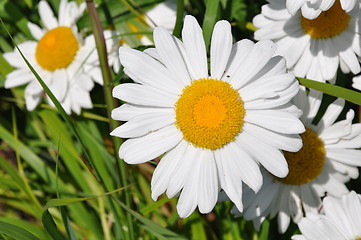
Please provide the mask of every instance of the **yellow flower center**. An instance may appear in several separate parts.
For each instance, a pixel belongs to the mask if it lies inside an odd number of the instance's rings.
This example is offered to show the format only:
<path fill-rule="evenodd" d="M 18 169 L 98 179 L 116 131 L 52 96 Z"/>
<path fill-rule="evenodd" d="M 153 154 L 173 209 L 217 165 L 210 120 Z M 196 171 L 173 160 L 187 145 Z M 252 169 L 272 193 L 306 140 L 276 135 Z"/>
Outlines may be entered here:
<path fill-rule="evenodd" d="M 357 240 L 361 240 L 361 238 L 356 238 L 358 239 L 354 239 Z"/>
<path fill-rule="evenodd" d="M 317 134 L 311 130 L 307 128 L 305 132 L 301 134 L 301 137 L 303 142 L 303 146 L 299 152 L 294 153 L 288 152 L 284 152 L 285 157 L 287 161 L 289 169 L 289 174 L 284 178 L 275 178 L 282 183 L 292 185 L 302 185 L 307 183 L 313 180 L 320 175 L 324 166 L 325 160 L 325 153 L 324 144 Z"/>
<path fill-rule="evenodd" d="M 71 29 L 72 28 L 61 26 L 48 31 L 39 41 L 36 50 L 36 59 L 40 66 L 44 69 L 51 71 L 62 68 L 67 67 L 73 60 L 79 48 L 79 44 Z"/>
<path fill-rule="evenodd" d="M 328 38 L 336 36 L 346 30 L 349 24 L 350 19 L 350 15 L 347 14 L 341 7 L 340 1 L 337 0 L 332 7 L 328 10 L 321 13 L 316 19 L 310 20 L 301 16 L 301 23 L 303 30 L 313 38 L 316 39 Z"/>
<path fill-rule="evenodd" d="M 194 146 L 214 150 L 220 148 L 225 145 L 234 140 L 237 134 L 242 131 L 245 113 L 242 100 L 237 90 L 233 89 L 230 84 L 223 81 L 212 79 L 206 79 L 202 78 L 194 81 L 189 85 L 183 89 L 183 91 L 175 105 L 176 119 L 176 124 L 183 134 L 183 138 L 193 144 Z"/>

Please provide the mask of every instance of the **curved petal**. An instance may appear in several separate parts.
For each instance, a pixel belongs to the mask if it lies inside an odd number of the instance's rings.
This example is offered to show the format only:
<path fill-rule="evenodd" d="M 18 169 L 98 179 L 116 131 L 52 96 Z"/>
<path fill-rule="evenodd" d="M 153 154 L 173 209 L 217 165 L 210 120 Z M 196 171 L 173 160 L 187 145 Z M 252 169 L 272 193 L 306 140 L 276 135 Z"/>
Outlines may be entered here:
<path fill-rule="evenodd" d="M 206 51 L 205 45 L 203 37 L 202 30 L 197 21 L 193 16 L 187 15 L 184 21 L 184 26 L 182 32 L 182 38 L 185 50 L 191 66 L 195 75 L 196 79 L 204 78 L 208 78 L 208 67 Z"/>

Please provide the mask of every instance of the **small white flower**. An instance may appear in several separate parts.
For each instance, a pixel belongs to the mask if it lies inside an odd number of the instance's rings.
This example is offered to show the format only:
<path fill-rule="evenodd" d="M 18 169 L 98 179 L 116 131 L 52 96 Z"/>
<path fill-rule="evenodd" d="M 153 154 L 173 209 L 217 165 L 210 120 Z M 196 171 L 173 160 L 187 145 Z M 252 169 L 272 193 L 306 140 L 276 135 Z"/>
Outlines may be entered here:
<path fill-rule="evenodd" d="M 291 239 L 296 240 L 361 240 L 361 223 L 360 219 L 361 213 L 361 195 L 351 191 L 350 193 L 339 198 L 328 196 L 323 200 L 323 208 L 324 214 L 318 214 L 310 213 L 304 218 L 302 218 L 298 224 L 302 235 L 294 235 Z"/>
<path fill-rule="evenodd" d="M 57 20 L 47 1 L 39 1 L 39 12 L 41 20 L 44 25 L 43 29 L 29 21 L 28 27 L 32 35 L 36 41 L 26 41 L 18 45 L 20 49 L 43 80 L 48 86 L 68 114 L 72 111 L 78 114 L 80 114 L 82 108 L 92 108 L 92 102 L 89 93 L 94 86 L 94 82 L 102 84 L 102 77 L 95 45 L 94 37 L 92 35 L 83 39 L 77 29 L 76 22 L 82 15 L 85 9 L 85 3 L 78 5 L 74 2 L 69 2 L 66 0 L 61 0 L 59 8 L 59 15 Z M 16 69 L 7 76 L 5 83 L 5 88 L 11 88 L 26 84 L 25 93 L 26 107 L 31 112 L 40 102 L 44 95 L 44 91 L 33 74 L 27 66 L 17 50 L 3 54 L 5 58 Z M 53 105 L 52 101 L 47 97 L 49 104 Z"/>
<path fill-rule="evenodd" d="M 333 196 L 339 196 L 349 192 L 344 183 L 346 183 L 351 178 L 357 178 L 359 174 L 357 166 L 361 166 L 361 150 L 355 150 L 361 147 L 361 123 L 351 124 L 355 113 L 350 109 L 345 120 L 335 122 L 344 107 L 344 100 L 338 99 L 329 106 L 322 118 L 317 125 L 312 124 L 318 111 L 321 102 L 322 94 L 311 89 L 307 97 L 304 87 L 294 99 L 294 104 L 300 108 L 303 112 L 301 119 L 306 128 L 306 132 L 301 135 L 303 142 L 303 147 L 299 152 L 295 153 L 284 152 L 289 168 L 289 173 L 287 177 L 282 179 L 265 172 L 264 175 L 264 184 L 261 189 L 256 195 L 250 190 L 244 194 L 245 198 L 244 202 L 245 206 L 244 217 L 248 220 L 253 220 L 257 229 L 268 214 L 272 218 L 278 213 L 279 231 L 283 233 L 287 230 L 291 217 L 296 224 L 304 215 L 304 213 L 317 213 L 321 206 L 321 199 L 325 194 Z M 234 207 L 233 212 L 239 215 Z"/>
<path fill-rule="evenodd" d="M 168 197 L 180 196 L 177 208 L 180 217 L 188 217 L 198 205 L 200 213 L 209 213 L 217 202 L 218 193 L 222 187 L 241 212 L 243 208 L 242 199 L 242 181 L 255 191 L 259 190 L 262 184 L 262 177 L 259 167 L 259 163 L 276 176 L 285 177 L 288 172 L 287 163 L 279 149 L 298 151 L 301 146 L 301 140 L 297 134 L 305 130 L 298 118 L 302 112 L 289 102 L 297 93 L 299 86 L 293 75 L 286 72 L 285 59 L 279 56 L 273 57 L 275 46 L 271 41 L 261 41 L 255 44 L 251 41 L 245 40 L 232 44 L 231 25 L 226 21 L 216 22 L 212 36 L 210 54 L 210 73 L 208 69 L 207 55 L 201 28 L 194 17 L 186 16 L 181 41 L 170 34 L 168 30 L 158 26 L 154 31 L 155 48 L 150 48 L 142 52 L 124 47 L 120 47 L 120 59 L 126 74 L 137 83 L 120 84 L 113 89 L 113 96 L 127 102 L 112 112 L 112 119 L 128 122 L 112 131 L 111 135 L 129 139 L 122 144 L 119 151 L 119 157 L 131 164 L 142 163 L 153 159 L 165 153 L 154 173 L 151 184 L 152 197 L 155 201 L 165 190 Z"/>
<path fill-rule="evenodd" d="M 288 68 L 293 70 L 297 77 L 305 77 L 322 82 L 327 81 L 334 82 L 339 65 L 343 73 L 350 73 L 357 74 L 361 70 L 358 58 L 361 54 L 359 26 L 357 15 L 360 11 L 353 12 L 348 14 L 342 9 L 339 0 L 328 10 L 321 13 L 315 20 L 310 20 L 302 17 L 299 10 L 293 17 L 289 14 L 283 1 L 273 0 L 269 0 L 269 4 L 262 6 L 262 13 L 256 16 L 253 20 L 255 27 L 259 28 L 255 33 L 255 39 L 259 40 L 270 39 L 275 41 L 278 45 L 276 54 L 286 57 Z"/>
<path fill-rule="evenodd" d="M 321 13 L 321 12 L 329 10 L 338 0 L 286 0 L 286 3 L 287 9 L 291 15 L 293 15 L 301 8 L 302 15 L 307 18 L 310 19 L 314 19 L 318 17 Z M 360 6 L 360 0 L 340 0 L 342 9 L 346 11 L 348 13 L 352 11 L 356 11 L 359 10 Z"/>

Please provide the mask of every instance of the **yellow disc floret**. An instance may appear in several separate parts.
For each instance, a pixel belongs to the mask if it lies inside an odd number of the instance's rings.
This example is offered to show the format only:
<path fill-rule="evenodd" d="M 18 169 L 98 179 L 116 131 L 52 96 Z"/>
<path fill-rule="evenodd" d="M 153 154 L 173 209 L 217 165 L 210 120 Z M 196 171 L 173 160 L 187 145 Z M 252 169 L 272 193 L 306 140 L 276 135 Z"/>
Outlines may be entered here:
<path fill-rule="evenodd" d="M 61 26 L 48 31 L 39 41 L 36 50 L 36 59 L 40 66 L 45 69 L 51 71 L 62 68 L 67 67 L 73 60 L 79 48 L 79 44 L 71 29 L 72 28 Z"/>
<path fill-rule="evenodd" d="M 310 20 L 301 16 L 301 23 L 303 30 L 313 38 L 317 39 L 321 39 L 328 38 L 336 36 L 340 34 L 345 30 L 346 30 L 349 24 L 351 18 L 342 8 L 339 0 L 336 0 L 333 6 L 328 10 L 321 13 L 316 19 Z"/>
<path fill-rule="evenodd" d="M 176 124 L 183 134 L 183 138 L 197 147 L 214 150 L 220 148 L 225 145 L 234 140 L 237 134 L 241 132 L 244 120 L 245 111 L 243 106 L 243 102 L 237 90 L 233 89 L 230 84 L 223 81 L 212 79 L 204 79 L 203 78 L 194 81 L 189 85 L 183 89 L 183 91 L 175 105 L 176 119 Z"/>
<path fill-rule="evenodd" d="M 284 152 L 285 157 L 287 161 L 289 169 L 289 174 L 284 178 L 275 178 L 279 181 L 285 184 L 294 185 L 302 185 L 307 183 L 313 180 L 320 175 L 324 166 L 325 160 L 325 153 L 324 144 L 317 134 L 311 130 L 307 128 L 305 132 L 301 134 L 303 145 L 302 149 L 298 152 L 294 153 L 288 152 Z"/>

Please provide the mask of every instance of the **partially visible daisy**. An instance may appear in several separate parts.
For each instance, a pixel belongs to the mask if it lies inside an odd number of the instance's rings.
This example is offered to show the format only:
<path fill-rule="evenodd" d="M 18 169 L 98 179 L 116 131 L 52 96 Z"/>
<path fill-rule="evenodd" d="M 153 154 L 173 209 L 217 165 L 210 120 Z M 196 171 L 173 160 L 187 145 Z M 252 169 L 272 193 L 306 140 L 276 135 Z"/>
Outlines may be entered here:
<path fill-rule="evenodd" d="M 361 195 L 351 191 L 350 193 L 339 198 L 328 196 L 323 200 L 323 208 L 324 214 L 319 214 L 309 213 L 306 217 L 301 219 L 298 225 L 302 235 L 295 235 L 291 238 L 294 240 L 346 240 L 361 240 Z"/>
<path fill-rule="evenodd" d="M 339 66 L 344 73 L 350 73 L 357 74 L 361 70 L 358 58 L 361 54 L 359 26 L 357 15 L 360 11 L 353 12 L 349 14 L 344 11 L 341 7 L 340 0 L 336 0 L 332 7 L 328 10 L 321 13 L 315 20 L 310 20 L 302 17 L 299 10 L 293 17 L 288 13 L 285 2 L 277 0 L 269 0 L 269 4 L 262 6 L 262 13 L 256 16 L 253 20 L 254 26 L 260 29 L 255 31 L 255 39 L 260 40 L 270 39 L 275 41 L 278 45 L 276 54 L 286 57 L 288 68 L 292 69 L 297 77 L 305 77 L 322 82 L 327 81 L 334 83 L 337 70 Z"/>
<path fill-rule="evenodd" d="M 275 176 L 284 177 L 288 174 L 287 163 L 279 149 L 297 151 L 301 146 L 301 140 L 297 134 L 305 130 L 298 118 L 302 112 L 289 102 L 297 94 L 299 86 L 293 75 L 286 72 L 285 60 L 281 57 L 272 57 L 276 46 L 270 41 L 261 41 L 255 44 L 248 39 L 232 44 L 231 25 L 226 21 L 216 22 L 212 36 L 210 54 L 210 73 L 208 69 L 207 54 L 201 28 L 194 17 L 186 15 L 182 32 L 182 41 L 172 36 L 165 27 L 157 27 L 154 31 L 155 47 L 142 52 L 124 47 L 119 50 L 120 59 L 126 74 L 136 82 L 117 85 L 113 91 L 113 96 L 127 102 L 112 112 L 113 119 L 127 122 L 113 131 L 111 135 L 129 139 L 122 144 L 119 150 L 119 156 L 130 164 L 142 163 L 153 159 L 165 153 L 154 173 L 151 184 L 152 197 L 155 201 L 165 190 L 169 198 L 180 195 L 177 207 L 180 217 L 187 217 L 198 207 L 201 213 L 209 213 L 217 202 L 218 191 L 222 188 L 241 212 L 243 208 L 242 199 L 242 181 L 255 191 L 259 190 L 262 184 L 262 176 L 258 165 L 262 165 Z"/>
<path fill-rule="evenodd" d="M 59 8 L 59 15 L 57 20 L 47 1 L 39 1 L 39 14 L 44 27 L 43 29 L 37 25 L 29 22 L 28 27 L 32 35 L 36 41 L 26 41 L 18 45 L 20 49 L 62 105 L 66 112 L 69 114 L 73 111 L 79 115 L 82 108 L 92 108 L 92 104 L 89 92 L 93 87 L 95 82 L 102 84 L 102 78 L 98 59 L 96 53 L 94 37 L 90 36 L 84 39 L 78 32 L 76 22 L 82 15 L 85 8 L 85 3 L 78 5 L 74 2 L 69 2 L 66 0 L 61 0 Z M 5 59 L 17 69 L 7 75 L 5 83 L 5 88 L 11 88 L 26 84 L 25 93 L 26 108 L 30 111 L 34 110 L 43 98 L 44 92 L 42 88 L 30 70 L 25 63 L 16 49 L 14 51 L 4 54 Z M 50 105 L 54 105 L 51 100 L 47 98 Z"/>
<path fill-rule="evenodd" d="M 353 77 L 353 81 L 352 79 L 353 82 L 352 87 L 356 89 L 361 91 L 361 75 L 360 75 Z"/>
<path fill-rule="evenodd" d="M 287 9 L 291 15 L 293 15 L 300 9 L 301 9 L 302 15 L 307 18 L 310 19 L 314 19 L 318 17 L 321 13 L 321 12 L 329 10 L 338 0 L 286 0 L 286 3 Z M 360 6 L 360 0 L 340 0 L 342 9 L 346 11 L 348 13 L 352 11 L 352 10 L 355 11 L 359 10 Z"/>
<path fill-rule="evenodd" d="M 345 120 L 335 122 L 344 107 L 344 100 L 338 99 L 329 106 L 322 118 L 316 126 L 313 123 L 314 118 L 318 112 L 322 97 L 321 93 L 311 90 L 307 96 L 303 87 L 294 99 L 294 104 L 300 108 L 303 112 L 301 119 L 306 128 L 305 132 L 301 134 L 303 145 L 302 149 L 296 153 L 284 152 L 289 168 L 289 174 L 284 178 L 277 177 L 265 172 L 264 177 L 264 184 L 259 192 L 255 195 L 250 191 L 245 195 L 245 205 L 244 218 L 248 220 L 254 220 L 254 224 L 258 228 L 263 220 L 269 215 L 272 219 L 278 213 L 279 232 L 286 232 L 291 218 L 297 223 L 304 215 L 304 213 L 317 213 L 321 206 L 321 199 L 325 194 L 337 197 L 349 192 L 344 184 L 351 178 L 356 179 L 359 175 L 357 166 L 361 166 L 361 151 L 356 149 L 361 148 L 361 123 L 351 124 L 355 113 L 351 110 L 348 112 Z M 234 208 L 233 212 L 237 213 Z"/>
<path fill-rule="evenodd" d="M 172 0 L 168 0 L 158 4 L 154 7 L 148 11 L 146 12 L 145 19 L 148 25 L 153 28 L 160 26 L 164 27 L 170 31 L 171 32 L 173 31 L 176 21 L 177 6 L 176 1 Z"/>
<path fill-rule="evenodd" d="M 156 27 L 161 26 L 167 29 L 172 34 L 176 21 L 176 7 L 177 9 L 176 1 L 172 0 L 167 0 L 156 5 L 152 8 L 150 10 L 146 11 L 144 15 L 140 15 L 139 18 L 144 22 L 152 29 Z M 139 34 L 138 37 L 142 45 L 152 45 L 154 44 L 151 38 L 146 35 Z M 140 32 L 139 28 L 130 22 L 126 23 L 132 32 Z M 127 46 L 126 40 L 124 46 Z"/>

